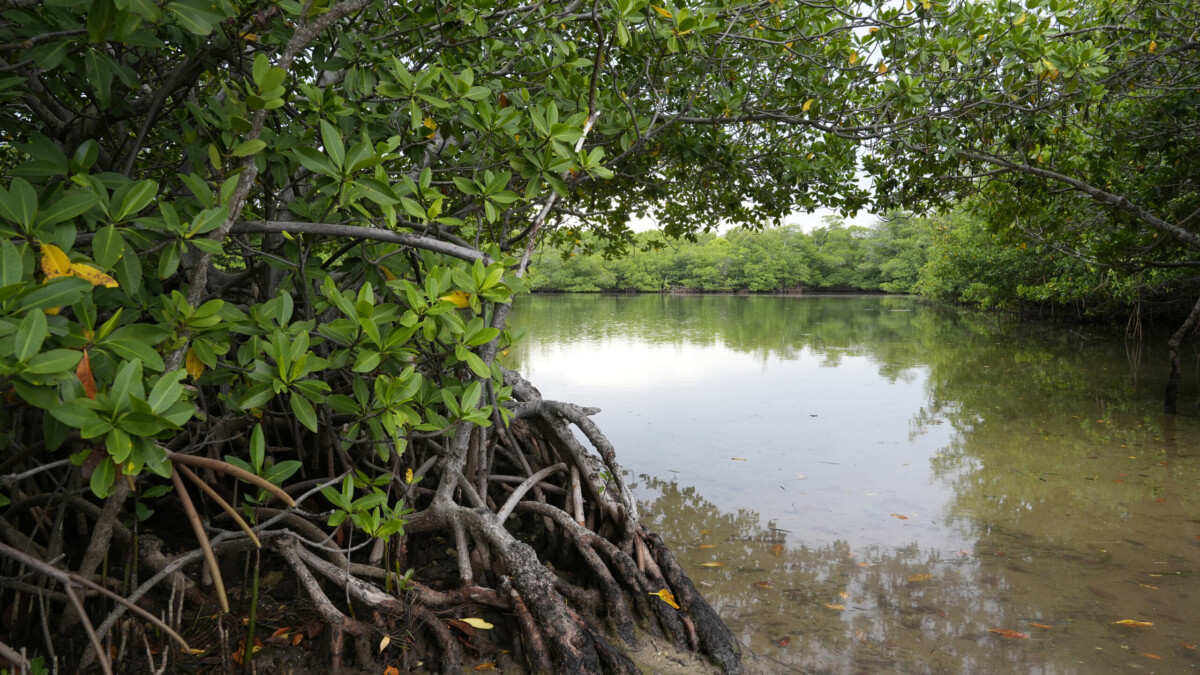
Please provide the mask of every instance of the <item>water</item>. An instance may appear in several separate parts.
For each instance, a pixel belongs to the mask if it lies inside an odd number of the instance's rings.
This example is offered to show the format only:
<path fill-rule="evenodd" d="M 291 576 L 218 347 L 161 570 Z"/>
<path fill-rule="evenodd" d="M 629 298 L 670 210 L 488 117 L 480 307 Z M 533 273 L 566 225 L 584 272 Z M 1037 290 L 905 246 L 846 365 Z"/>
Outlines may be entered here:
<path fill-rule="evenodd" d="M 1103 333 L 1013 324 L 894 297 L 781 297 L 539 296 L 520 300 L 511 320 L 531 332 L 506 358 L 548 397 L 602 408 L 596 420 L 613 442 L 638 494 L 644 520 L 668 542 L 719 613 L 766 669 L 778 672 L 845 673 L 1178 673 L 1199 671 L 1200 424 L 1195 415 L 1162 416 L 1162 339 L 1148 344 L 1139 368 L 1123 342 Z M 1180 391 L 1185 408 L 1195 411 L 1198 375 L 1190 373 Z"/>

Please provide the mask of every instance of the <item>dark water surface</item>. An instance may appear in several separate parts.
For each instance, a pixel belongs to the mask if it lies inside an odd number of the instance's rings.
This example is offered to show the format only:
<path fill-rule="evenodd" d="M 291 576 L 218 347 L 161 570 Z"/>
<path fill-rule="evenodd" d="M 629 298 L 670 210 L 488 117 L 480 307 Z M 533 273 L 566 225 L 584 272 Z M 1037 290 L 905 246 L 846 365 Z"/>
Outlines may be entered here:
<path fill-rule="evenodd" d="M 1193 414 L 1170 418 L 1161 414 L 1163 340 L 1148 345 L 1138 370 L 1120 337 L 1076 329 L 1018 325 L 893 297 L 785 297 L 536 296 L 521 299 L 511 320 L 530 335 L 506 357 L 548 397 L 603 408 L 597 419 L 635 482 L 644 519 L 667 540 L 709 600 L 752 653 L 777 672 L 846 673 L 1185 673 L 1200 670 L 1200 420 Z M 1195 412 L 1198 378 L 1193 361 L 1181 390 L 1184 409 Z"/>

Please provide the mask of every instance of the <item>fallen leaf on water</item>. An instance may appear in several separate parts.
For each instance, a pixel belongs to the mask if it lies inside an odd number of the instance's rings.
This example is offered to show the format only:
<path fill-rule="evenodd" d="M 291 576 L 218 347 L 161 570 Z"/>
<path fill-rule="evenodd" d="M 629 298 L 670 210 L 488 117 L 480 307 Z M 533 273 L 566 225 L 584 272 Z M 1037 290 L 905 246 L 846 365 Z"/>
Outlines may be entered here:
<path fill-rule="evenodd" d="M 1158 655 L 1150 653 L 1141 653 L 1142 656 L 1155 660 L 1162 660 L 1162 657 Z"/>
<path fill-rule="evenodd" d="M 1147 588 L 1149 589 L 1158 590 L 1158 588 L 1159 587 L 1148 584 L 1138 582 L 1140 583 L 1137 584 L 1141 587 Z"/>
<path fill-rule="evenodd" d="M 850 596 L 850 594 L 844 591 L 840 592 L 839 592 L 838 596 L 844 599 L 848 599 Z"/>
<path fill-rule="evenodd" d="M 769 581 L 759 581 L 761 582 L 756 582 L 752 584 L 755 587 L 765 589 L 772 589 L 773 587 Z"/>
<path fill-rule="evenodd" d="M 845 610 L 845 606 L 841 604 L 824 603 L 824 607 L 832 610 L 836 610 L 840 611 Z"/>
<path fill-rule="evenodd" d="M 734 461 L 748 461 L 744 458 L 736 457 L 732 457 L 731 460 Z"/>
<path fill-rule="evenodd" d="M 786 636 L 775 642 L 776 647 L 785 648 L 790 644 L 790 637 Z"/>
<path fill-rule="evenodd" d="M 705 567 L 722 567 L 723 563 L 715 561 L 711 561 L 709 562 L 701 563 L 700 566 Z"/>
<path fill-rule="evenodd" d="M 1153 627 L 1153 622 L 1141 621 L 1129 619 L 1118 620 L 1112 623 L 1116 624 L 1142 628 Z"/>
<path fill-rule="evenodd" d="M 855 564 L 860 567 L 865 567 L 872 566 L 872 563 L 864 562 L 860 562 Z"/>
<path fill-rule="evenodd" d="M 926 581 L 932 578 L 932 574 L 915 574 L 907 577 L 907 581 L 913 583 Z"/>
<path fill-rule="evenodd" d="M 1183 642 L 1179 643 L 1185 648 L 1191 650 L 1195 650 L 1196 646 Z"/>
<path fill-rule="evenodd" d="M 771 551 L 775 556 L 780 556 L 783 554 L 784 548 L 783 544 L 777 543 L 772 546 Z"/>
<path fill-rule="evenodd" d="M 868 640 L 867 636 L 864 632 L 860 630 L 855 630 L 855 636 L 858 641 L 865 644 Z"/>
<path fill-rule="evenodd" d="M 697 547 L 700 549 L 709 549 L 716 548 L 717 545 L 713 544 L 701 544 Z"/>
<path fill-rule="evenodd" d="M 1050 625 L 1034 622 L 1032 622 L 1028 625 L 1035 627 L 1049 630 L 1054 628 Z"/>
<path fill-rule="evenodd" d="M 712 530 L 702 530 L 699 535 L 705 536 L 703 535 L 708 535 L 712 534 Z"/>
<path fill-rule="evenodd" d="M 906 516 L 901 514 L 893 513 L 892 513 L 888 515 L 890 515 L 899 519 L 903 520 L 907 520 L 909 518 Z"/>
<path fill-rule="evenodd" d="M 671 606 L 676 609 L 680 609 L 680 608 L 675 599 L 672 592 L 668 589 L 663 589 L 657 592 L 648 594 L 650 595 L 658 597 Z"/>
<path fill-rule="evenodd" d="M 999 629 L 993 628 L 988 631 L 994 633 L 1006 638 L 1013 639 L 1027 639 L 1030 637 L 1028 634 L 1018 631 L 1006 629 Z"/>
<path fill-rule="evenodd" d="M 480 618 L 465 618 L 460 621 L 462 621 L 475 628 L 485 630 L 492 629 L 494 625 Z"/>

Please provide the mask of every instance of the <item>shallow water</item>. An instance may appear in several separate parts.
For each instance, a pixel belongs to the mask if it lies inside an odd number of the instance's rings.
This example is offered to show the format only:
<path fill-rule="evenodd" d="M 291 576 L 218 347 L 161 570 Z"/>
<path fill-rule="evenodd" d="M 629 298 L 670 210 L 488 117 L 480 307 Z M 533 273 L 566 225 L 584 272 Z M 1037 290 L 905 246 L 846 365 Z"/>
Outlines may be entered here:
<path fill-rule="evenodd" d="M 1076 329 L 1021 326 L 895 297 L 538 296 L 523 298 L 513 312 L 513 325 L 530 327 L 529 336 L 506 357 L 548 397 L 602 408 L 596 420 L 613 442 L 640 498 L 643 518 L 666 539 L 720 615 L 767 668 L 782 672 L 841 673 L 1174 673 L 1200 671 L 1200 421 L 1195 417 L 1198 373 L 1189 371 L 1180 392 L 1184 416 L 1161 415 L 1162 341 L 1149 342 L 1139 368 L 1119 337 Z"/>

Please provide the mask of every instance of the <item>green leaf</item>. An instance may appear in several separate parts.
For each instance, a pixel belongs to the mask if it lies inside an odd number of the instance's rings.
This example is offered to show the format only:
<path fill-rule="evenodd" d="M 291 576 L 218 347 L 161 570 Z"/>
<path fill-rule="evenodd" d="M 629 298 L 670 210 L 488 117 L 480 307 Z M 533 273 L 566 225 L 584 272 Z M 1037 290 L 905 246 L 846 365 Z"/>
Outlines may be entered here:
<path fill-rule="evenodd" d="M 125 248 L 125 241 L 114 225 L 110 224 L 98 230 L 93 241 L 93 255 L 97 263 L 105 269 L 111 269 L 124 252 Z"/>
<path fill-rule="evenodd" d="M 224 19 L 224 16 L 206 8 L 204 2 L 193 0 L 178 0 L 167 4 L 166 9 L 174 15 L 178 24 L 186 30 L 200 36 L 206 36 L 213 31 L 215 25 Z"/>
<path fill-rule="evenodd" d="M 270 383 L 265 383 L 254 386 L 248 390 L 239 404 L 242 409 L 249 409 L 260 408 L 274 397 L 274 392 Z"/>
<path fill-rule="evenodd" d="M 49 226 L 70 220 L 84 213 L 101 202 L 100 196 L 91 191 L 78 191 L 67 194 L 51 204 L 38 214 L 38 224 L 42 226 Z"/>
<path fill-rule="evenodd" d="M 251 436 L 249 450 L 252 464 L 255 474 L 261 473 L 265 455 L 265 440 L 261 424 L 256 424 Z"/>
<path fill-rule="evenodd" d="M 135 339 L 123 339 L 111 338 L 103 343 L 101 347 L 124 359 L 141 363 L 152 370 L 161 371 L 165 365 L 162 358 L 151 346 L 142 341 Z"/>
<path fill-rule="evenodd" d="M 353 372 L 369 372 L 375 370 L 379 365 L 381 361 L 381 357 L 379 353 L 371 350 L 362 350 L 358 354 L 352 369 Z"/>
<path fill-rule="evenodd" d="M 140 398 L 144 390 L 142 381 L 143 373 L 142 362 L 139 358 L 125 362 L 118 370 L 113 380 L 109 393 L 116 410 L 121 410 L 129 406 L 129 396 L 135 396 Z"/>
<path fill-rule="evenodd" d="M 107 498 L 111 493 L 112 486 L 116 477 L 116 470 L 112 460 L 106 457 L 97 464 L 93 471 L 89 481 L 89 484 L 92 491 L 98 498 Z"/>
<path fill-rule="evenodd" d="M 340 171 L 330 161 L 328 157 L 313 148 L 306 148 L 303 147 L 292 150 L 294 155 L 301 165 L 315 173 L 332 177 L 336 177 L 340 176 Z"/>
<path fill-rule="evenodd" d="M 336 128 L 323 118 L 320 122 L 320 130 L 323 145 L 326 153 L 336 167 L 340 169 L 344 166 L 345 154 L 345 147 L 340 134 Z"/>
<path fill-rule="evenodd" d="M 26 231 L 30 231 L 34 222 L 34 216 L 37 210 L 37 194 L 33 187 L 22 178 L 17 177 L 12 180 L 8 190 L 0 187 L 0 216 L 19 225 Z"/>
<path fill-rule="evenodd" d="M 466 389 L 463 393 L 461 400 L 461 409 L 465 411 L 476 408 L 482 393 L 482 388 L 479 381 L 473 381 Z"/>
<path fill-rule="evenodd" d="M 318 428 L 316 414 L 311 403 L 301 395 L 293 393 L 289 399 L 290 406 L 298 421 L 311 431 L 316 433 Z"/>
<path fill-rule="evenodd" d="M 19 324 L 15 338 L 14 347 L 14 355 L 18 361 L 23 362 L 38 353 L 45 339 L 48 335 L 48 326 L 46 317 L 42 311 L 35 310 L 29 312 Z"/>
<path fill-rule="evenodd" d="M 171 373 L 164 374 L 155 384 L 147 398 L 147 402 L 155 413 L 160 413 L 179 401 L 184 389 L 180 383 L 187 374 L 185 369 L 179 369 Z"/>
<path fill-rule="evenodd" d="M 25 372 L 31 374 L 54 374 L 68 372 L 72 372 L 83 356 L 81 351 L 66 349 L 56 349 L 38 354 L 28 361 L 25 368 Z"/>
<path fill-rule="evenodd" d="M 120 429 L 112 428 L 108 433 L 105 439 L 107 450 L 114 463 L 118 465 L 123 464 L 129 457 L 133 448 L 132 440 L 129 435 Z"/>
<path fill-rule="evenodd" d="M 143 180 L 135 183 L 124 193 L 119 202 L 110 206 L 111 216 L 115 222 L 122 222 L 130 216 L 135 215 L 148 205 L 157 195 L 159 187 L 157 182 L 152 180 Z"/>
<path fill-rule="evenodd" d="M 241 142 L 232 152 L 233 157 L 243 157 L 255 154 L 266 148 L 266 142 L 260 139 L 254 139 Z"/>
<path fill-rule="evenodd" d="M 0 240 L 0 288 L 21 282 L 24 273 L 21 251 L 8 239 Z"/>

